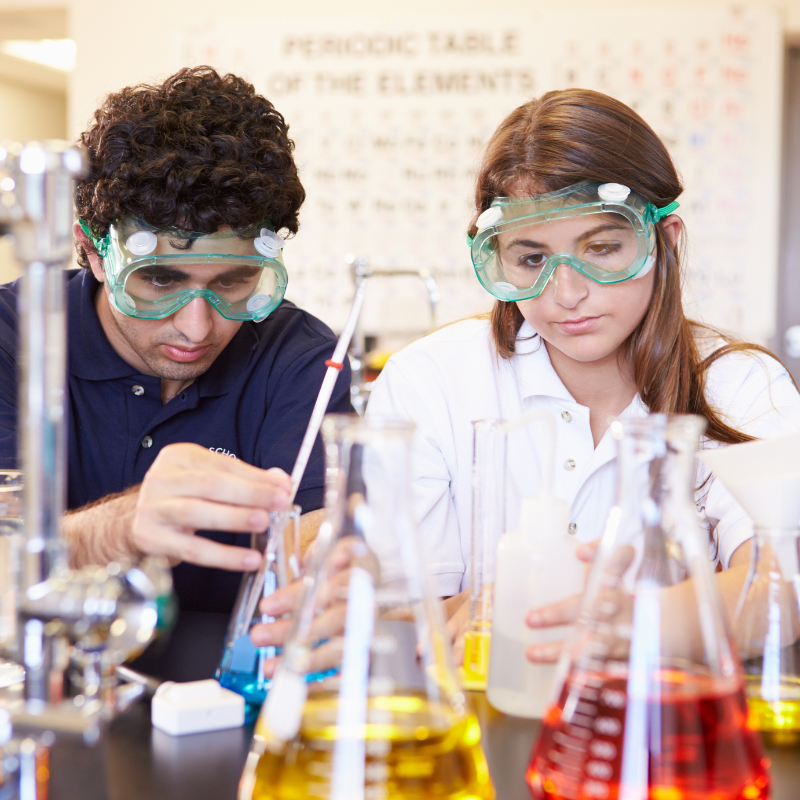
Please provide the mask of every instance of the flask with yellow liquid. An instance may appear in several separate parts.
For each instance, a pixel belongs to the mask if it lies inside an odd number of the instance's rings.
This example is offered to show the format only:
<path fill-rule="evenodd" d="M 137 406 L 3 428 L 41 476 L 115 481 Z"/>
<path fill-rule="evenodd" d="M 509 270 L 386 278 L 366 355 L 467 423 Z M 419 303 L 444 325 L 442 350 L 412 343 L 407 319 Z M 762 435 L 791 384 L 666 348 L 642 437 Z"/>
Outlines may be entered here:
<path fill-rule="evenodd" d="M 405 423 L 329 415 L 323 425 L 327 464 L 326 520 L 320 532 L 314 561 L 308 568 L 290 631 L 268 696 L 260 714 L 239 789 L 239 800 L 299 800 L 303 798 L 339 800 L 409 800 L 426 797 L 447 800 L 492 800 L 495 796 L 481 744 L 480 728 L 454 673 L 440 607 L 424 568 L 411 508 L 408 468 L 412 427 Z M 307 674 L 327 674 L 324 680 L 307 682 Z"/>
<path fill-rule="evenodd" d="M 755 539 L 755 572 L 750 578 L 734 621 L 734 629 L 745 669 L 745 690 L 750 710 L 750 725 L 760 730 L 767 745 L 800 746 L 800 597 L 800 571 L 798 567 L 798 542 L 800 531 L 797 526 L 789 528 L 757 528 Z"/>
<path fill-rule="evenodd" d="M 745 672 L 745 690 L 750 712 L 748 724 L 759 731 L 767 745 L 800 747 L 800 562 L 798 548 L 800 540 L 800 435 L 738 444 L 701 453 L 701 457 L 735 497 L 755 523 L 755 536 L 752 543 L 751 568 L 733 620 L 733 630 Z"/>

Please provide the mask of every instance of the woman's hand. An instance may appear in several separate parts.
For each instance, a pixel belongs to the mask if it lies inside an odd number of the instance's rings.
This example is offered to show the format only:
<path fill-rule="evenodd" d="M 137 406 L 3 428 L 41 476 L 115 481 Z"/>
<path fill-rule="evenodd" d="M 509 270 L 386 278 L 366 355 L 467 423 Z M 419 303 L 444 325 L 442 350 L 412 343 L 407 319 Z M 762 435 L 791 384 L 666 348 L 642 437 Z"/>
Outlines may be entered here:
<path fill-rule="evenodd" d="M 632 600 L 629 594 L 619 586 L 619 580 L 630 565 L 634 556 L 634 549 L 629 546 L 621 546 L 607 563 L 607 576 L 612 579 L 613 586 L 604 588 L 597 597 L 598 611 L 608 621 L 619 621 L 624 618 L 629 619 L 632 608 Z M 526 618 L 526 624 L 532 629 L 541 629 L 572 624 L 577 620 L 582 594 L 576 594 L 558 602 L 530 610 Z M 529 645 L 526 651 L 526 658 L 533 663 L 552 663 L 557 661 L 565 644 L 564 640 Z M 589 565 L 594 562 L 600 545 L 600 539 L 580 546 L 576 552 L 578 558 Z"/>
<path fill-rule="evenodd" d="M 469 628 L 469 602 L 470 590 L 468 589 L 456 595 L 445 599 L 442 602 L 446 624 L 446 632 L 449 640 L 453 647 L 453 664 L 457 667 L 463 663 L 465 644 L 465 635 Z"/>

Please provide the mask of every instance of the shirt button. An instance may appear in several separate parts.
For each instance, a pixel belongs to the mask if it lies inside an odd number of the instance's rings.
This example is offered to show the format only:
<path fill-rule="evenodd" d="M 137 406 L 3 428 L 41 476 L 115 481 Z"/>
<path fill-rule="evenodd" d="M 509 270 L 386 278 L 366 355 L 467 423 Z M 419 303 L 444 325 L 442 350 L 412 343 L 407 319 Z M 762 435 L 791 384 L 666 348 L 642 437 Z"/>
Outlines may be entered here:
<path fill-rule="evenodd" d="M 144 388 L 140 385 L 133 385 L 132 390 L 133 394 L 137 396 L 142 396 L 144 393 Z"/>
<path fill-rule="evenodd" d="M 577 532 L 578 527 L 576 523 L 570 523 L 568 526 L 568 533 L 571 535 L 575 535 Z"/>
<path fill-rule="evenodd" d="M 153 442 L 152 438 L 149 436 L 147 436 L 142 440 L 141 445 L 143 448 L 148 449 L 152 446 Z"/>
<path fill-rule="evenodd" d="M 576 466 L 575 460 L 569 459 L 568 460 L 564 462 L 563 466 L 565 470 L 570 471 L 574 470 Z"/>
<path fill-rule="evenodd" d="M 561 418 L 566 422 L 570 422 L 572 419 L 572 415 L 567 410 L 561 412 Z"/>

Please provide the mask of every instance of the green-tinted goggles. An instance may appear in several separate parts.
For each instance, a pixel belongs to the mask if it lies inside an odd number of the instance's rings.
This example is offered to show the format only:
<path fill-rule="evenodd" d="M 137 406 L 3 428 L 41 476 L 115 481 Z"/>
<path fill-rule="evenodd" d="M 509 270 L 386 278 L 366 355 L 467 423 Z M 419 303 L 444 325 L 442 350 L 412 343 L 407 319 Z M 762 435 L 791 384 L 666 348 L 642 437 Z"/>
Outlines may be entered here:
<path fill-rule="evenodd" d="M 139 220 L 124 219 L 111 225 L 107 236 L 101 240 L 93 236 L 84 222 L 80 223 L 103 259 L 107 290 L 113 303 L 123 314 L 142 319 L 160 319 L 170 316 L 195 298 L 204 298 L 226 319 L 240 321 L 261 321 L 278 306 L 284 297 L 288 279 L 281 257 L 283 239 L 271 230 L 267 223 L 244 230 L 226 230 L 210 234 L 172 229 L 156 229 Z"/>
<path fill-rule="evenodd" d="M 621 184 L 583 182 L 558 191 L 527 198 L 499 197 L 476 219 L 477 233 L 468 239 L 473 263 L 478 279 L 489 293 L 503 301 L 517 301 L 539 297 L 559 264 L 566 264 L 597 283 L 612 284 L 643 276 L 649 272 L 655 262 L 655 224 L 679 207 L 677 201 L 659 209 Z"/>

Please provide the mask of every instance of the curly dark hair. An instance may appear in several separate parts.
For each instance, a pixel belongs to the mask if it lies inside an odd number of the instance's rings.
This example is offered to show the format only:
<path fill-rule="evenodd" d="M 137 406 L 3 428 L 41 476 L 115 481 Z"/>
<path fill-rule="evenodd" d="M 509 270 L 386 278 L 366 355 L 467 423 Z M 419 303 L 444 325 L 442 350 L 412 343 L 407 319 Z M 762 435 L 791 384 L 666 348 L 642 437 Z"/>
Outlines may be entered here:
<path fill-rule="evenodd" d="M 208 65 L 182 69 L 158 86 L 141 84 L 110 94 L 95 113 L 89 129 L 79 137 L 89 156 L 89 174 L 77 183 L 75 198 L 78 215 L 98 238 L 106 236 L 110 224 L 124 215 L 138 217 L 156 228 L 172 227 L 210 233 L 224 226 L 243 229 L 269 219 L 276 231 L 298 232 L 298 210 L 306 197 L 293 158 L 294 143 L 288 136 L 288 127 L 282 115 L 244 79 L 231 74 L 221 76 Z M 86 255 L 78 245 L 79 264 L 88 268 Z"/>

